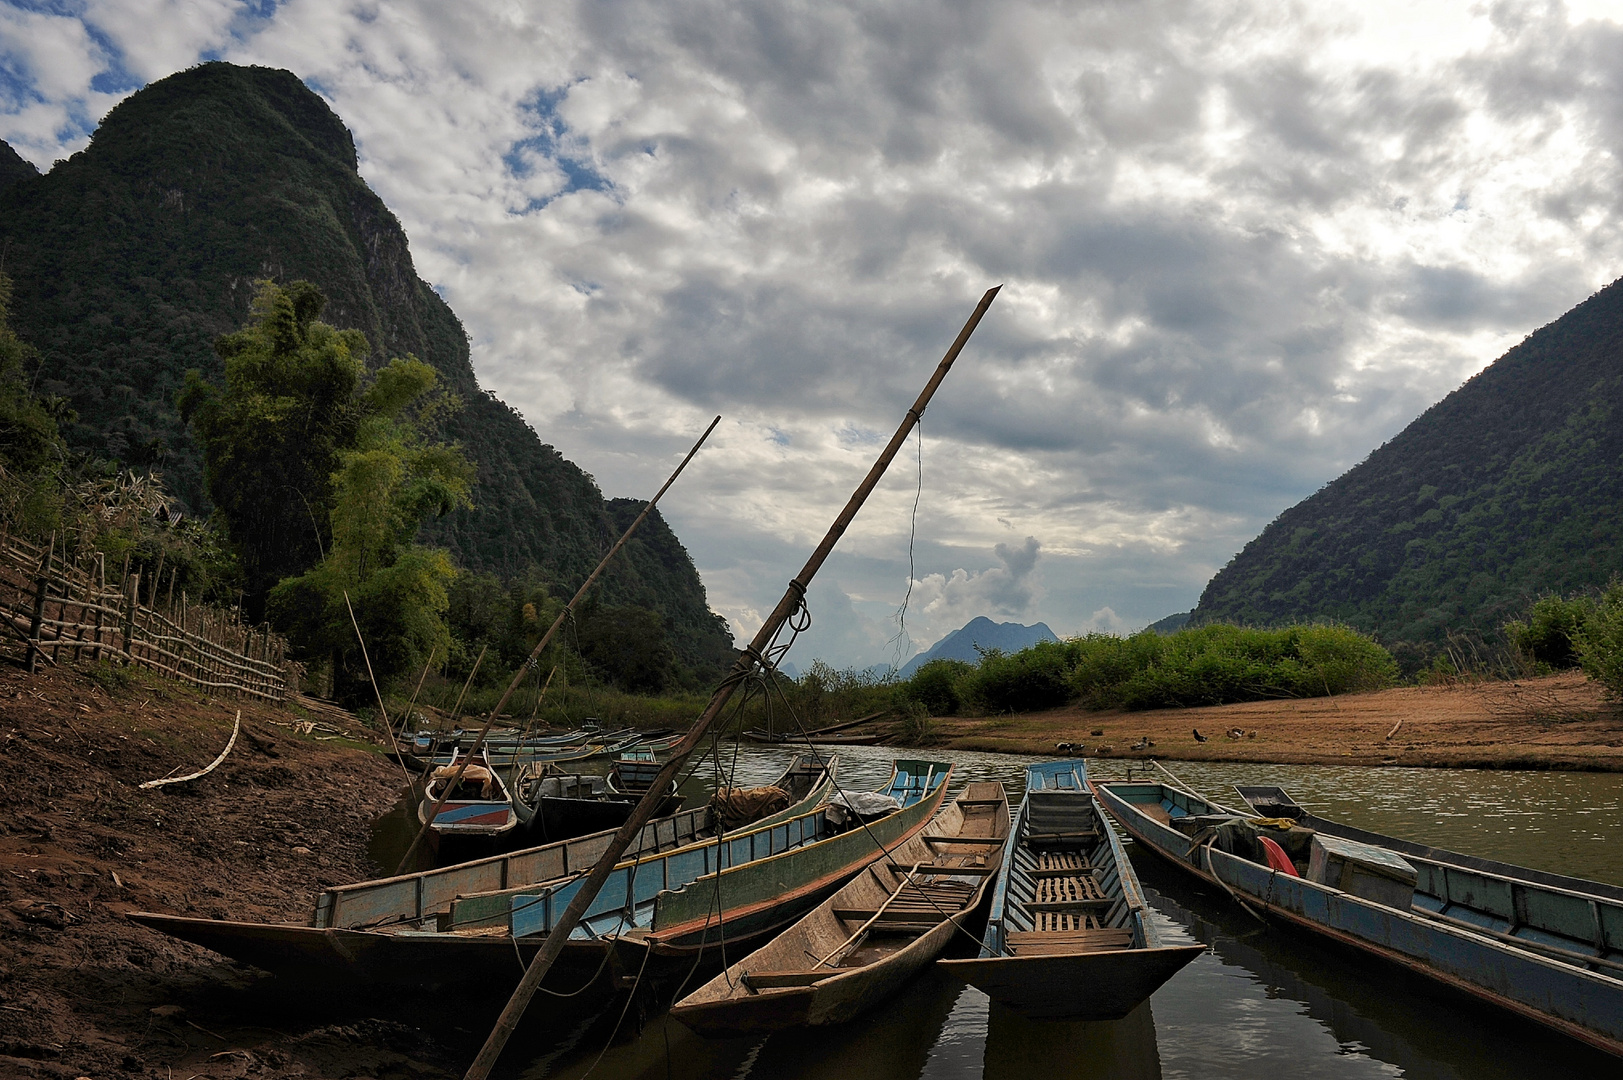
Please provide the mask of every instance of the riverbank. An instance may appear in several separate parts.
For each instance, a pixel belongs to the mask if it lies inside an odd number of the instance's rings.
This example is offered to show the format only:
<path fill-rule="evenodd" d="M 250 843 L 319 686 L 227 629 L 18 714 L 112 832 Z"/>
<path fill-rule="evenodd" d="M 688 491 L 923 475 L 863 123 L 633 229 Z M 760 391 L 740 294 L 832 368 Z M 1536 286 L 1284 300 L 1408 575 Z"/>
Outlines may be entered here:
<path fill-rule="evenodd" d="M 1462 682 L 1445 686 L 1407 687 L 1336 697 L 1266 701 L 1203 708 L 1093 712 L 1074 707 L 999 717 L 934 719 L 940 747 L 1053 756 L 1060 742 L 1085 747 L 1084 756 L 1263 763 L 1623 771 L 1623 713 L 1580 673 L 1567 673 L 1512 682 Z M 1132 749 L 1146 737 L 1153 745 Z"/>
<path fill-rule="evenodd" d="M 52 1077 L 260 1077 L 354 1075 L 445 1076 L 458 1062 L 420 1031 L 395 1019 L 374 1020 L 363 1002 L 346 1009 L 259 992 L 263 978 L 212 953 L 135 926 L 122 917 L 129 910 L 156 910 L 206 916 L 307 922 L 318 889 L 379 874 L 367 850 L 372 821 L 395 803 L 403 784 L 402 767 L 371 744 L 373 735 L 342 711 L 216 700 L 129 670 L 102 667 L 87 674 L 57 667 L 30 677 L 15 668 L 0 669 L 0 1059 L 2 1075 Z M 201 769 L 224 749 L 240 707 L 243 731 L 218 769 L 196 781 L 141 791 L 139 782 Z"/>

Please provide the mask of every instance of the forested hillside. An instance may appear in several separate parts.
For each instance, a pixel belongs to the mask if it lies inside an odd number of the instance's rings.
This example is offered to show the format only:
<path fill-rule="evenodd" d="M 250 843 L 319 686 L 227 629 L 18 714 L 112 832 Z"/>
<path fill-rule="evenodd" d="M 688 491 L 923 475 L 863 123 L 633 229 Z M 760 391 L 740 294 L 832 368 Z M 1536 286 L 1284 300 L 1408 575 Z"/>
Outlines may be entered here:
<path fill-rule="evenodd" d="M 245 323 L 257 279 L 310 280 L 330 299 L 323 320 L 366 333 L 373 368 L 408 352 L 429 363 L 464 404 L 441 433 L 459 442 L 477 467 L 473 504 L 430 526 L 424 539 L 447 547 L 464 567 L 512 577 L 535 565 L 565 595 L 580 583 L 617 534 L 616 515 L 589 476 L 542 441 L 512 409 L 477 386 L 462 325 L 444 301 L 416 275 L 401 224 L 358 174 L 355 143 L 339 118 L 291 72 L 211 62 L 151 84 L 112 109 L 85 149 L 42 176 L 0 143 L 0 241 L 15 288 L 13 325 L 40 353 L 36 390 L 68 399 L 79 418 L 63 430 L 70 446 L 140 466 L 155 466 L 193 512 L 207 511 L 200 451 L 178 416 L 175 397 L 189 368 L 217 382 L 223 369 L 212 343 Z M 688 664 L 711 660 L 731 647 L 725 624 L 709 612 L 697 573 L 675 536 L 655 517 L 604 580 L 605 602 L 653 607 L 663 615 L 678 655 Z M 265 492 L 265 498 L 296 498 L 291 492 Z"/>
<path fill-rule="evenodd" d="M 1272 625 L 1327 616 L 1378 634 L 1386 641 L 1434 641 L 1457 629 L 1491 633 L 1540 593 L 1598 587 L 1623 568 L 1623 283 L 1613 283 L 1556 321 L 1539 330 L 1431 409 L 1360 464 L 1281 516 L 1211 580 L 1192 619 Z"/>

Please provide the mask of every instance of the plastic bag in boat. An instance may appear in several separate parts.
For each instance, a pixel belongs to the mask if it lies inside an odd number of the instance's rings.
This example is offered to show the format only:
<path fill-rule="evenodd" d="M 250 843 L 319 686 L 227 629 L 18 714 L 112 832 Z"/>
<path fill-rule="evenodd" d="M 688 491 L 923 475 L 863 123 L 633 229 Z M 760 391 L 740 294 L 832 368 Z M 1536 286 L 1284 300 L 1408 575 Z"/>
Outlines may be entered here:
<path fill-rule="evenodd" d="M 851 819 L 871 820 L 893 812 L 901 808 L 900 803 L 895 797 L 885 793 L 866 791 L 837 792 L 828 798 L 828 818 L 831 824 L 837 827 L 845 825 Z"/>

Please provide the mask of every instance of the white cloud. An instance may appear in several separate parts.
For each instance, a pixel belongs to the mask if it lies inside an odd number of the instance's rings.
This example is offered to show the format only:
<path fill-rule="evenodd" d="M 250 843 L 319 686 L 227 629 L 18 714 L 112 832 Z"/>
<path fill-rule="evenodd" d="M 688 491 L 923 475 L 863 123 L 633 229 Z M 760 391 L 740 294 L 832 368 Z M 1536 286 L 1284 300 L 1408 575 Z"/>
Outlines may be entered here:
<path fill-rule="evenodd" d="M 1049 622 L 1059 633 L 1138 625 L 1191 606 L 1208 576 L 1277 513 L 1338 474 L 1524 335 L 1619 274 L 1623 30 L 1596 6 L 1499 3 L 1263 4 L 1247 0 L 975 5 L 606 0 L 574 4 L 286 3 L 260 22 L 226 21 L 223 6 L 152 3 L 85 8 L 122 66 L 145 77 L 215 47 L 237 60 L 290 67 L 325 94 L 358 137 L 364 175 L 406 223 L 419 271 L 443 289 L 470 330 L 479 375 L 614 494 L 643 494 L 659 483 L 668 456 L 719 410 L 728 419 L 664 508 L 736 630 L 753 629 L 838 510 L 984 287 L 1005 290 L 928 413 L 913 572 L 919 642 L 981 614 Z M 8 63 L 32 81 L 0 117 L 0 132 L 40 163 L 80 145 L 100 100 L 90 81 L 116 61 L 70 18 L 1 11 L 5 35 Z M 909 448 L 826 569 L 831 651 L 869 649 L 906 591 L 916 476 Z M 1042 572 L 986 564 L 987 550 L 1042 536 Z"/>

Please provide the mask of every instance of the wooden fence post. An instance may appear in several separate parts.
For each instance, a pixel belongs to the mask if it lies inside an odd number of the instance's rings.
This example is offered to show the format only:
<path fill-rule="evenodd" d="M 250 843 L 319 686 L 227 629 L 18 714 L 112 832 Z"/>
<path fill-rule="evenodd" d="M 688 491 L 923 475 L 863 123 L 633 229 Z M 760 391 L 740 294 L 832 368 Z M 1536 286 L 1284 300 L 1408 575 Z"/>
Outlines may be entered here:
<path fill-rule="evenodd" d="M 126 600 L 126 613 L 124 623 L 124 651 L 132 662 L 136 657 L 136 618 L 138 606 L 137 597 L 139 589 L 139 571 L 131 578 L 126 578 L 123 584 L 127 591 Z"/>
<path fill-rule="evenodd" d="M 47 552 L 41 561 L 39 575 L 37 581 L 28 640 L 28 653 L 26 669 L 29 674 L 33 674 L 37 669 L 38 658 L 44 654 L 39 645 L 45 600 L 49 582 L 50 564 L 55 542 L 55 534 L 53 531 Z"/>

